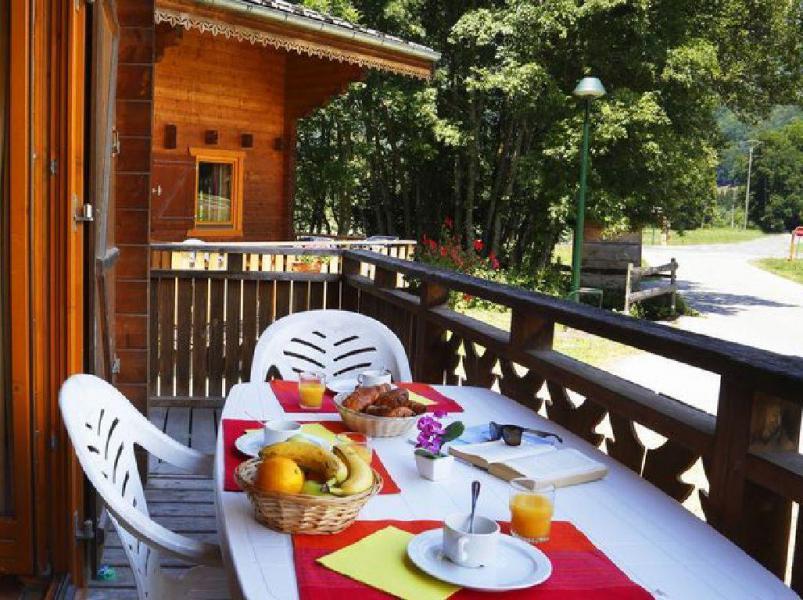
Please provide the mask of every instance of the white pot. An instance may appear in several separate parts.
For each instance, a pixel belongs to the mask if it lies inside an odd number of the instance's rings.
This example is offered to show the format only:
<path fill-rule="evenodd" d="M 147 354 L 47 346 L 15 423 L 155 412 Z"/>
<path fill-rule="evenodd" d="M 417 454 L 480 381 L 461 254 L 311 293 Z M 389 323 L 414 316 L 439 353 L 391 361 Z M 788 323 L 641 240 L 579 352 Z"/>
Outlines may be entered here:
<path fill-rule="evenodd" d="M 455 458 L 452 455 L 448 456 L 435 458 L 431 458 L 417 454 L 415 454 L 416 465 L 420 475 L 425 478 L 434 481 L 444 480 L 450 477 Z"/>

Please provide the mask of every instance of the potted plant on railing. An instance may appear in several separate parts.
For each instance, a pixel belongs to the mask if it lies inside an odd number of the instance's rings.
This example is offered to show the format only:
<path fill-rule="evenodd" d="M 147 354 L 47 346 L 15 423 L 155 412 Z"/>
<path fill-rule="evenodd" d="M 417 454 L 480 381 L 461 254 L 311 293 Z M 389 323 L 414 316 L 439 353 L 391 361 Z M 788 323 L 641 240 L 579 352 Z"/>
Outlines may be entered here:
<path fill-rule="evenodd" d="M 316 273 L 321 273 L 324 264 L 328 264 L 329 257 L 324 257 L 312 255 L 297 255 L 293 257 L 292 270 L 293 272 Z"/>
<path fill-rule="evenodd" d="M 416 441 L 415 460 L 420 476 L 433 481 L 443 480 L 449 477 L 454 461 L 454 457 L 443 452 L 443 445 L 459 437 L 464 432 L 464 426 L 462 422 L 456 421 L 444 427 L 440 420 L 446 413 L 442 411 L 437 411 L 432 414 L 423 416 L 417 423 L 419 434 Z"/>

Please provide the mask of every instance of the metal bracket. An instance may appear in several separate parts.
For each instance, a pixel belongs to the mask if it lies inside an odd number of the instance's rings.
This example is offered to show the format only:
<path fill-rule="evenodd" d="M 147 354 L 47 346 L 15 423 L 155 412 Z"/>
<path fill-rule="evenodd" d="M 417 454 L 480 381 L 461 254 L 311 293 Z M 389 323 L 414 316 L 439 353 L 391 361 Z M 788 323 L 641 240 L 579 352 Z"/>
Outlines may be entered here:
<path fill-rule="evenodd" d="M 82 541 L 90 541 L 95 539 L 95 530 L 94 525 L 91 519 L 87 519 L 80 523 L 79 520 L 77 510 L 73 515 L 74 533 L 76 539 Z"/>
<path fill-rule="evenodd" d="M 74 221 L 77 223 L 85 223 L 94 221 L 94 213 L 93 206 L 87 203 L 79 206 L 77 195 L 73 195 L 73 203 L 75 208 L 74 217 Z"/>
<path fill-rule="evenodd" d="M 111 370 L 112 374 L 119 374 L 121 367 L 121 360 L 119 356 L 115 355 L 112 362 Z"/>

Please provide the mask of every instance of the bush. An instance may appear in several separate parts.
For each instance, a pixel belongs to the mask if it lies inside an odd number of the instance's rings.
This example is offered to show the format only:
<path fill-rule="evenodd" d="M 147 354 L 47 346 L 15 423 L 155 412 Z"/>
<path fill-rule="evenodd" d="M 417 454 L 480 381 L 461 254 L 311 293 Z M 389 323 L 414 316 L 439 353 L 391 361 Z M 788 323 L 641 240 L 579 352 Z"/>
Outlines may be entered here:
<path fill-rule="evenodd" d="M 672 314 L 671 305 L 671 295 L 667 295 L 651 298 L 635 304 L 630 307 L 630 315 L 642 319 L 654 321 L 669 320 L 673 320 L 679 316 L 698 316 L 700 313 L 687 304 L 681 294 L 676 294 L 676 311 Z"/>
<path fill-rule="evenodd" d="M 416 260 L 422 262 L 496 282 L 520 287 L 550 295 L 565 297 L 569 290 L 569 278 L 558 269 L 551 266 L 533 273 L 516 268 L 502 269 L 501 264 L 492 251 L 484 255 L 484 246 L 481 240 L 476 240 L 470 249 L 463 248 L 458 235 L 453 230 L 453 221 L 447 217 L 442 226 L 439 241 L 424 236 L 416 251 Z M 467 308 L 504 311 L 508 308 L 468 294 L 450 292 L 449 304 L 451 308 L 463 309 Z M 417 282 L 411 282 L 411 291 L 417 288 Z"/>

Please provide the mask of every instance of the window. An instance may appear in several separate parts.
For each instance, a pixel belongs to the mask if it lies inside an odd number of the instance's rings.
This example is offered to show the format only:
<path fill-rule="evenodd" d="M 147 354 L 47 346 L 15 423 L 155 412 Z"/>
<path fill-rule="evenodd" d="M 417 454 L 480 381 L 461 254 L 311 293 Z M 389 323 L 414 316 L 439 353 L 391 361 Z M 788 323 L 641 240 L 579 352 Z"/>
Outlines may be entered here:
<path fill-rule="evenodd" d="M 208 149 L 190 149 L 191 154 L 196 158 L 196 175 L 194 227 L 187 235 L 202 236 L 206 235 L 219 236 L 238 236 L 242 234 L 242 201 L 244 152 Z"/>

